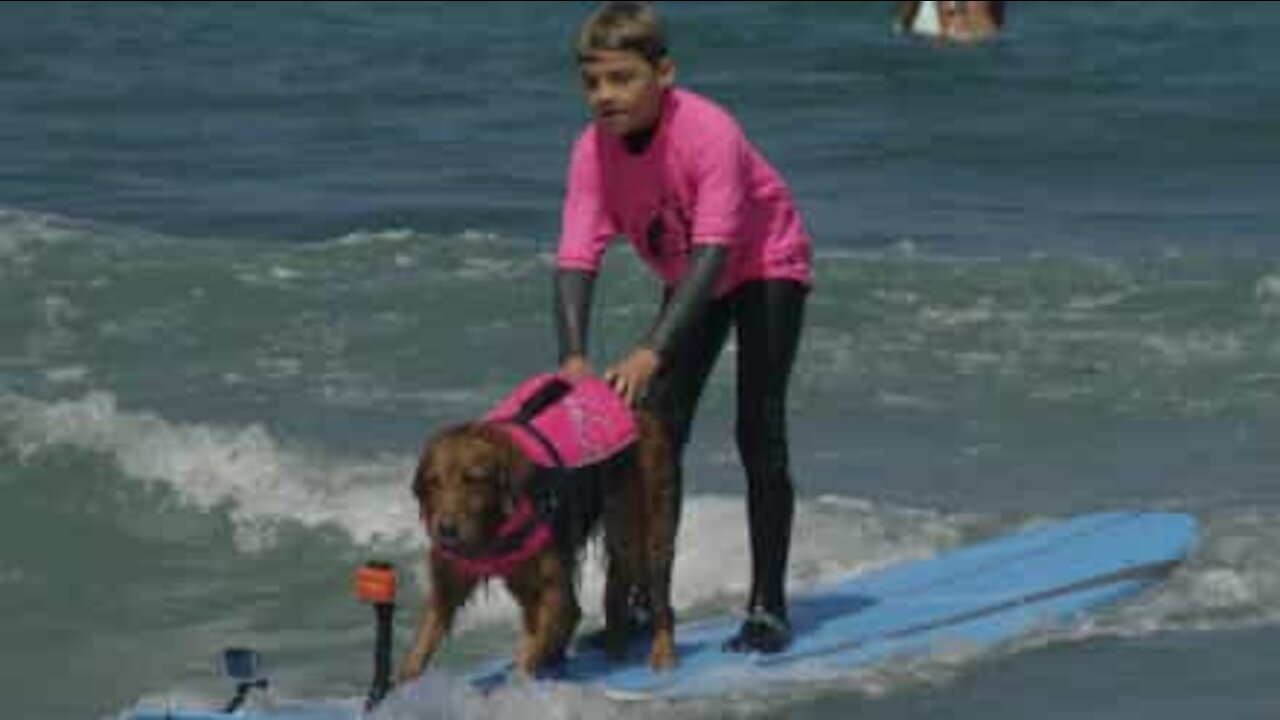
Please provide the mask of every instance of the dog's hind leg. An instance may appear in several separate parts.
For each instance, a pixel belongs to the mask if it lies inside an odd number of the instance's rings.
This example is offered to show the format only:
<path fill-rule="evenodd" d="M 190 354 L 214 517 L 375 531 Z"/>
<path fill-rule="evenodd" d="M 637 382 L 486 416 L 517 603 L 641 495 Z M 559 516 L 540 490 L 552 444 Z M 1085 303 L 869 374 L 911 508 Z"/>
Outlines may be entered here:
<path fill-rule="evenodd" d="M 650 666 L 656 670 L 671 669 L 676 663 L 676 654 L 674 638 L 674 625 L 675 621 L 671 595 L 671 580 L 674 559 L 671 544 L 655 536 L 651 549 L 648 568 L 649 581 L 648 588 L 652 609 L 653 635 L 649 660 Z"/>
<path fill-rule="evenodd" d="M 651 525 L 644 472 L 638 461 L 640 453 L 633 453 L 628 461 L 617 466 L 609 480 L 605 505 L 604 534 L 606 569 L 604 604 L 605 627 L 596 642 L 611 658 L 618 659 L 624 656 L 633 637 L 644 631 L 650 611 L 647 590 L 647 541 Z"/>
<path fill-rule="evenodd" d="M 641 584 L 648 593 L 652 610 L 653 632 L 649 661 L 650 666 L 656 670 L 671 669 L 676 663 L 674 632 L 675 621 L 671 588 L 681 507 L 681 475 L 665 436 L 655 422 L 645 428 L 650 434 L 649 451 L 641 454 L 640 467 L 643 483 L 647 525 L 643 545 L 646 554 L 643 559 Z"/>
<path fill-rule="evenodd" d="M 624 655 L 631 638 L 633 612 L 631 603 L 637 580 L 635 568 L 639 566 L 638 548 L 629 546 L 624 531 L 615 525 L 628 522 L 625 518 L 610 515 L 606 524 L 606 575 L 604 601 L 605 626 L 601 638 L 603 648 L 610 657 L 617 659 Z"/>

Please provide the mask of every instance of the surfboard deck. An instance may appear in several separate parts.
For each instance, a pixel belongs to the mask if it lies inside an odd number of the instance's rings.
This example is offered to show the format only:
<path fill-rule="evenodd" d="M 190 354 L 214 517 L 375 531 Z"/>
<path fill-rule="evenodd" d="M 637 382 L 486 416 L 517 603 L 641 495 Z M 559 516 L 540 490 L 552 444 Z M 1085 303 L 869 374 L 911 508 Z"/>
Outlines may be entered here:
<path fill-rule="evenodd" d="M 615 663 L 596 650 L 576 649 L 547 680 L 593 686 L 615 700 L 686 699 L 729 695 L 823 674 L 832 674 L 955 647 L 980 651 L 1038 630 L 1066 626 L 1089 612 L 1131 597 L 1163 579 L 1184 559 L 1196 540 L 1196 522 L 1192 516 L 1177 513 L 1103 512 L 1038 525 L 921 560 L 897 564 L 799 594 L 791 598 L 792 643 L 785 652 L 767 655 L 724 652 L 721 644 L 736 631 L 740 617 L 725 615 L 678 624 L 676 632 L 678 667 L 668 672 L 652 672 L 646 664 L 648 642 L 635 642 L 627 659 Z M 298 710 L 290 714 L 133 714 L 133 720 L 256 720 L 315 720 L 340 716 Z M 510 679 L 508 661 L 495 661 L 467 676 L 472 685 L 484 692 L 500 687 Z"/>
<path fill-rule="evenodd" d="M 314 703 L 300 702 L 289 707 L 266 710 L 242 710 L 229 713 L 212 710 L 150 709 L 140 710 L 125 716 L 129 720 L 358 720 L 365 716 L 357 703 L 351 701 L 346 708 L 330 703 Z"/>
<path fill-rule="evenodd" d="M 1084 612 L 1132 595 L 1165 577 L 1185 555 L 1195 538 L 1195 519 L 1181 514 L 1116 512 L 1087 515 L 1032 528 L 919 561 L 892 566 L 796 596 L 790 601 L 794 640 L 786 651 L 772 655 L 728 653 L 721 646 L 737 629 L 740 617 L 717 617 L 677 627 L 678 668 L 669 672 L 652 672 L 645 663 L 647 645 L 638 642 L 625 662 L 612 662 L 596 650 L 573 654 L 554 679 L 597 686 L 614 699 L 695 698 L 758 688 L 794 677 L 867 665 L 899 655 L 952 646 L 981 649 L 1041 628 L 1068 623 Z M 473 675 L 473 684 L 484 689 L 505 683 L 509 664 Z"/>

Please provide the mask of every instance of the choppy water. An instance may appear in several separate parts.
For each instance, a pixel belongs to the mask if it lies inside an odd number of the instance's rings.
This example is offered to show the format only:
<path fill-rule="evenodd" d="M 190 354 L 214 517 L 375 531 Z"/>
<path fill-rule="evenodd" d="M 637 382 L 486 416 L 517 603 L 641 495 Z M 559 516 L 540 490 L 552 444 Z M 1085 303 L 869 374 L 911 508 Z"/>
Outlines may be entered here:
<path fill-rule="evenodd" d="M 473 416 L 553 358 L 548 281 L 566 147 L 584 119 L 567 45 L 588 3 L 9 3 L 0 32 L 0 631 L 7 716 L 44 719 L 110 717 L 146 698 L 223 699 L 213 660 L 222 646 L 249 642 L 267 653 L 279 694 L 295 697 L 360 695 L 368 681 L 369 615 L 348 597 L 348 572 L 367 556 L 391 557 L 406 571 L 406 604 L 419 591 L 421 539 L 406 485 L 419 443 L 434 426 Z M 1279 7 L 1269 3 L 1012 3 L 1007 36 L 987 48 L 940 49 L 889 33 L 890 3 L 665 3 L 683 82 L 726 103 L 791 183 L 818 241 L 817 283 L 792 390 L 793 459 L 801 496 L 792 577 L 794 587 L 954 546 L 1037 520 L 1115 506 L 1193 511 L 1205 530 L 1192 562 L 1158 593 L 1076 632 L 974 657 L 893 667 L 756 701 L 728 700 L 685 708 L 620 708 L 574 691 L 478 699 L 446 684 L 439 705 L 399 709 L 406 717 L 734 716 L 908 718 L 1270 718 L 1280 701 L 1272 649 L 1280 637 L 1279 491 L 1280 216 L 1272 199 L 1280 165 Z M 677 606 L 686 612 L 738 605 L 747 578 L 742 489 L 732 442 L 732 376 L 726 361 L 713 379 L 696 429 L 676 579 Z M 609 257 L 593 336 L 601 358 L 621 352 L 650 320 L 655 290 L 623 248 Z M 497 594 L 469 612 L 444 662 L 454 668 L 508 647 L 514 612 Z M 583 591 L 591 598 L 602 580 L 589 571 Z"/>

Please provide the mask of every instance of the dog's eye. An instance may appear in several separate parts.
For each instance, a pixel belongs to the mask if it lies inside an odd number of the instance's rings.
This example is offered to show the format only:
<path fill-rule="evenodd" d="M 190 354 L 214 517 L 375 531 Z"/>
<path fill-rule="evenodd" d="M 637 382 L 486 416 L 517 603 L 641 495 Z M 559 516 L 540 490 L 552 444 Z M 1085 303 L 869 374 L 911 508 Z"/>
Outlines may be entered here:
<path fill-rule="evenodd" d="M 492 468 L 486 467 L 478 467 L 474 468 L 469 468 L 464 474 L 464 479 L 470 484 L 478 484 L 487 481 L 493 474 Z"/>
<path fill-rule="evenodd" d="M 415 491 L 420 495 L 429 492 L 434 489 L 438 482 L 438 477 L 433 473 L 428 473 L 420 476 L 420 483 L 415 486 Z"/>

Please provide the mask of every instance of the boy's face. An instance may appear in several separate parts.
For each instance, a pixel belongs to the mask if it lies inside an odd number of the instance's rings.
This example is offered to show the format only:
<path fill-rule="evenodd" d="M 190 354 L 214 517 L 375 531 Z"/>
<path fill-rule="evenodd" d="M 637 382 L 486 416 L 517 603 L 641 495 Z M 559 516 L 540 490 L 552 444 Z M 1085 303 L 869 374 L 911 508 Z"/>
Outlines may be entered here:
<path fill-rule="evenodd" d="M 600 125 L 611 134 L 622 136 L 649 130 L 657 123 L 661 110 L 663 91 L 671 85 L 674 79 L 674 64 L 668 59 L 662 59 L 655 66 L 640 54 L 632 51 L 600 50 L 591 53 L 579 62 L 580 74 L 586 99 Z"/>

